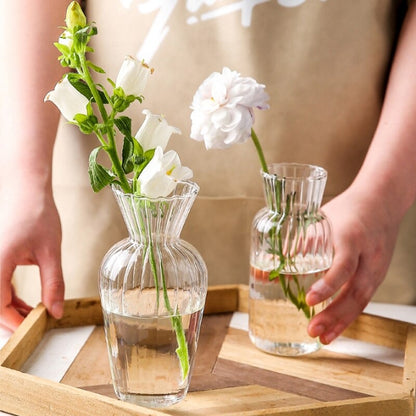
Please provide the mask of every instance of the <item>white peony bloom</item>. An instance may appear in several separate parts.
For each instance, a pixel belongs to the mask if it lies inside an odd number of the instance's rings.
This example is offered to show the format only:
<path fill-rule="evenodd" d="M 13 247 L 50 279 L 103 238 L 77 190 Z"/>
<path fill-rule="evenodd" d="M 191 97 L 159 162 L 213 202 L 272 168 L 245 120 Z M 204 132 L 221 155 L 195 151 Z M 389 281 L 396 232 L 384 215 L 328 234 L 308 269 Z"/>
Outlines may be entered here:
<path fill-rule="evenodd" d="M 66 76 L 56 84 L 55 88 L 46 95 L 44 101 L 52 101 L 58 108 L 64 117 L 69 121 L 74 121 L 75 114 L 87 114 L 86 106 L 90 101 L 76 89 L 71 84 Z"/>
<path fill-rule="evenodd" d="M 142 147 L 145 152 L 150 149 L 154 149 L 159 146 L 164 151 L 172 133 L 181 134 L 181 132 L 178 128 L 168 125 L 166 119 L 161 115 L 152 114 L 149 110 L 145 109 L 142 113 L 146 115 L 145 120 L 136 134 L 135 137 Z"/>
<path fill-rule="evenodd" d="M 116 87 L 121 87 L 126 95 L 130 95 L 139 96 L 143 94 L 150 73 L 154 71 L 146 64 L 142 61 L 140 61 L 135 58 L 131 56 L 126 56 L 124 59 L 116 80 Z"/>
<path fill-rule="evenodd" d="M 199 141 L 204 141 L 207 149 L 216 148 L 220 149 L 227 148 L 236 143 L 244 143 L 250 136 L 254 118 L 253 107 L 264 109 L 270 108 L 266 102 L 269 98 L 264 90 L 265 86 L 256 82 L 253 78 L 243 77 L 237 72 L 225 67 L 221 73 L 214 72 L 202 83 L 193 97 L 191 118 L 192 124 L 190 137 Z"/>
<path fill-rule="evenodd" d="M 145 168 L 144 168 L 139 177 L 140 189 L 141 194 L 150 198 L 167 197 L 175 188 L 178 181 L 190 179 L 193 175 L 192 170 L 186 167 L 182 167 L 178 154 L 175 151 L 171 150 L 164 154 L 162 148 L 158 146 L 152 159 Z"/>

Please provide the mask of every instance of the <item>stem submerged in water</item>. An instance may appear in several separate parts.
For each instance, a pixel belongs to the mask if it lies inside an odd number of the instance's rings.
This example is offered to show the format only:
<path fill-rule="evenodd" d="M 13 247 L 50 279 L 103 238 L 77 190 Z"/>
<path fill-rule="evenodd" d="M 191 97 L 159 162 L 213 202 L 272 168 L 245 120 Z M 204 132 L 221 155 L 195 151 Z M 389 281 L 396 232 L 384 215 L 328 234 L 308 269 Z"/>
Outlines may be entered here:
<path fill-rule="evenodd" d="M 185 380 L 189 372 L 189 355 L 185 332 L 183 328 L 182 319 L 178 312 L 173 310 L 172 306 L 171 306 L 167 290 L 166 279 L 162 259 L 159 260 L 159 268 L 163 293 L 164 304 L 169 315 L 176 337 L 178 346 L 176 352 L 180 363 L 182 378 L 182 380 Z M 149 232 L 147 237 L 149 241 L 147 245 L 149 252 L 149 259 L 155 286 L 156 294 L 157 309 L 159 309 L 159 298 L 160 288 L 158 276 L 158 272 L 151 233 L 150 221 L 148 221 L 148 228 Z"/>

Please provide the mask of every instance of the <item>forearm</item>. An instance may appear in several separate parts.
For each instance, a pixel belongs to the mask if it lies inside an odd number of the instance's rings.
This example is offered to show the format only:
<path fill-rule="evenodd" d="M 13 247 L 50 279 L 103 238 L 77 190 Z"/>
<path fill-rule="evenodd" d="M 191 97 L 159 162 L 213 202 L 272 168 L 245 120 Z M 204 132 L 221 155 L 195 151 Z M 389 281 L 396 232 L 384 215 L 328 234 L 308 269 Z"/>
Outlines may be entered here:
<path fill-rule="evenodd" d="M 382 208 L 386 210 L 386 214 L 391 215 L 399 220 L 414 201 L 416 196 L 416 55 L 416 8 L 413 2 L 404 25 L 391 71 L 381 116 L 374 138 L 363 165 L 352 187 L 368 194 L 377 195 Z"/>
<path fill-rule="evenodd" d="M 51 163 L 54 143 L 59 114 L 54 107 L 43 102 L 44 97 L 60 77 L 62 72 L 57 61 L 58 53 L 53 45 L 62 30 L 57 27 L 64 25 L 63 18 L 67 1 L 61 0 L 21 0 L 1 2 L 0 8 L 5 24 L 0 26 L 2 44 L 0 60 L 1 92 L 1 110 L 0 114 L 1 136 L 0 162 L 2 167 L 0 186 L 25 186 L 25 189 L 41 188 L 49 190 L 51 186 Z"/>

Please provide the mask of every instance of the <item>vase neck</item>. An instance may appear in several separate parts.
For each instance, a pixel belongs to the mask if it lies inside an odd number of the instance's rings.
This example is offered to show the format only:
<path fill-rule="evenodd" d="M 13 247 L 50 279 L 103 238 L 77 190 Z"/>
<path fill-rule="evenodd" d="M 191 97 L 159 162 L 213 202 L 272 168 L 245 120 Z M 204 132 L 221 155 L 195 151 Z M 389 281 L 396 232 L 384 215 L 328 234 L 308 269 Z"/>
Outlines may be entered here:
<path fill-rule="evenodd" d="M 321 205 L 327 177 L 327 173 L 323 168 L 316 166 L 304 164 L 288 163 L 277 163 L 269 166 L 269 173 L 262 172 L 267 207 L 272 211 L 281 214 L 289 214 L 296 215 L 300 212 L 303 214 L 313 214 L 318 211 Z"/>
<path fill-rule="evenodd" d="M 166 241 L 180 238 L 180 233 L 199 190 L 198 186 L 191 182 L 179 182 L 174 194 L 164 198 L 148 198 L 131 194 L 126 194 L 117 186 L 113 186 L 113 191 L 119 206 L 129 233 L 130 238 L 141 243 L 148 244 L 152 241 Z"/>

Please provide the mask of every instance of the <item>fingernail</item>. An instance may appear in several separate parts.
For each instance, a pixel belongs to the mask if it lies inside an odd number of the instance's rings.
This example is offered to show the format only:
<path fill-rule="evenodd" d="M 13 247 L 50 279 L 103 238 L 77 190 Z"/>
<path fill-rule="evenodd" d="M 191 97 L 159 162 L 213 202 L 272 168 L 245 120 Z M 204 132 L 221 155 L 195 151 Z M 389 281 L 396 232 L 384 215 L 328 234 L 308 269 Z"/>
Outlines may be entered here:
<path fill-rule="evenodd" d="M 52 314 L 54 318 L 58 319 L 62 318 L 63 314 L 63 302 L 59 301 L 55 302 L 54 302 L 51 308 L 51 314 Z"/>

